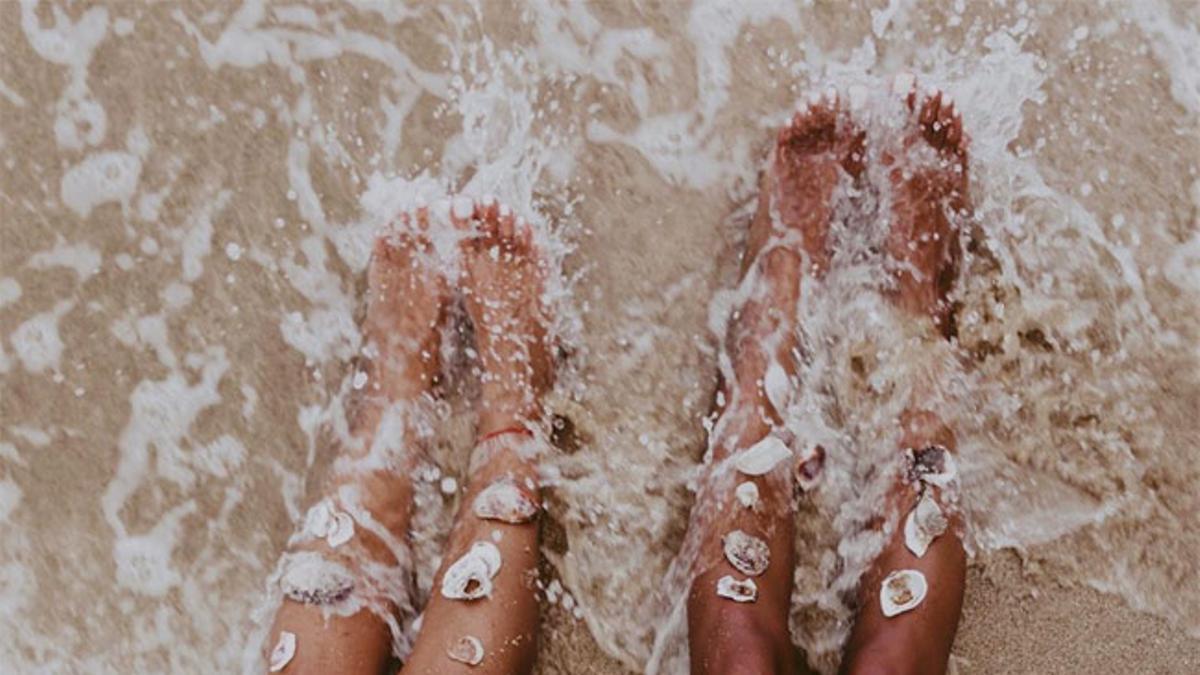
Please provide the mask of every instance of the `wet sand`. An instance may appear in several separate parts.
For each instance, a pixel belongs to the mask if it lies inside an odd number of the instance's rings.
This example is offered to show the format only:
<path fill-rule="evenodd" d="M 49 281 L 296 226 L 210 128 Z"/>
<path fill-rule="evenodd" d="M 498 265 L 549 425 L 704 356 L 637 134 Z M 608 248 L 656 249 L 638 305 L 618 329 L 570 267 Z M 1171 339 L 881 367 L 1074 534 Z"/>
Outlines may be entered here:
<path fill-rule="evenodd" d="M 322 422 L 348 383 L 366 246 L 387 208 L 376 203 L 424 170 L 441 189 L 493 190 L 574 246 L 564 265 L 581 276 L 570 307 L 582 320 L 571 369 L 550 404 L 575 427 L 569 451 L 550 463 L 563 478 L 549 493 L 546 578 L 558 577 L 584 608 L 584 618 L 547 606 L 540 673 L 618 673 L 644 662 L 662 618 L 650 601 L 681 537 L 691 496 L 683 486 L 705 443 L 699 421 L 710 401 L 716 372 L 707 303 L 728 282 L 740 220 L 771 132 L 813 82 L 878 85 L 897 70 L 913 70 L 956 93 L 975 141 L 981 248 L 962 292 L 964 375 L 973 392 L 956 418 L 964 453 L 965 502 L 975 549 L 955 659 L 959 673 L 1188 672 L 1198 669 L 1200 469 L 1196 466 L 1199 319 L 1200 96 L 1188 64 L 1200 47 L 1200 16 L 1188 3 L 1037 8 L 969 2 L 958 12 L 936 3 L 805 3 L 752 6 L 599 3 L 570 10 L 547 4 L 521 13 L 489 1 L 378 11 L 354 4 L 236 11 L 209 3 L 72 5 L 55 35 L 52 5 L 0 4 L 0 549 L 0 662 L 58 672 L 236 671 L 246 648 L 250 616 L 324 456 Z M 854 471 L 834 463 L 836 482 L 805 508 L 796 623 L 823 651 L 813 659 L 829 668 L 841 610 L 830 609 L 841 525 L 835 499 Z M 811 380 L 838 397 L 844 448 L 887 441 L 887 429 L 849 403 L 861 385 L 837 363 Z M 456 412 L 440 454 L 446 473 L 461 472 L 470 419 Z M 457 504 L 449 498 L 426 520 L 424 576 L 435 566 L 438 527 Z"/>

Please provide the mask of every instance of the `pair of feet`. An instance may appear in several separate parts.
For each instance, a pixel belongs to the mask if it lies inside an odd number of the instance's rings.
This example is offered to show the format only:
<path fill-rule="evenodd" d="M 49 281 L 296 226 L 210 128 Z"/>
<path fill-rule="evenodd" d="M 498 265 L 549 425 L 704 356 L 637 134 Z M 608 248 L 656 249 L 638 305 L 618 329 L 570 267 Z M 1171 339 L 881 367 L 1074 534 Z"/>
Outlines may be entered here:
<path fill-rule="evenodd" d="M 798 304 L 801 285 L 821 279 L 834 263 L 831 237 L 839 184 L 880 192 L 880 203 L 890 208 L 890 226 L 883 246 L 890 272 L 882 291 L 902 310 L 948 339 L 954 330 L 948 296 L 959 266 L 958 220 L 969 211 L 966 143 L 961 118 L 949 97 L 934 89 L 918 92 L 914 79 L 901 77 L 893 89 L 908 110 L 903 132 L 876 148 L 834 90 L 812 99 L 780 133 L 761 180 L 758 206 L 748 232 L 739 297 L 727 329 L 728 369 L 723 374 L 708 470 L 693 510 L 688 539 L 692 583 L 687 606 L 693 673 L 792 673 L 796 661 L 787 628 L 794 561 L 794 488 L 811 480 L 823 461 L 819 452 L 785 461 L 760 476 L 732 470 L 751 449 L 765 457 L 773 438 L 790 438 L 783 426 L 787 394 L 798 374 L 800 353 Z M 860 585 L 859 612 L 843 661 L 843 670 L 930 673 L 944 671 L 961 606 L 966 557 L 953 527 L 919 556 L 906 546 L 903 526 L 896 528 Z M 900 420 L 899 462 L 909 448 L 931 460 L 950 461 L 937 455 L 954 449 L 953 435 L 936 414 L 915 404 Z M 915 610 L 885 618 L 880 589 L 887 575 L 902 570 L 921 573 L 926 595 Z M 888 506 L 893 524 L 911 511 L 924 490 L 942 507 L 941 493 L 902 471 Z M 867 172 L 869 157 L 878 157 L 883 172 Z M 885 175 L 885 185 L 869 185 L 868 175 Z"/>
<path fill-rule="evenodd" d="M 712 466 L 765 438 L 782 420 L 781 404 L 768 391 L 772 368 L 793 379 L 798 371 L 797 304 L 801 280 L 822 277 L 831 267 L 830 232 L 838 183 L 863 180 L 868 147 L 866 137 L 834 94 L 814 101 L 781 132 L 763 181 L 758 211 L 749 229 L 742 283 L 747 295 L 730 323 L 727 346 L 733 372 L 724 385 Z M 370 453 L 390 443 L 380 439 L 389 410 L 433 396 L 440 373 L 441 335 L 452 283 L 439 268 L 428 237 L 429 213 L 404 215 L 400 232 L 378 239 L 368 275 L 367 378 L 352 428 L 360 443 L 345 452 L 348 465 L 368 468 L 339 474 L 328 493 L 342 495 L 350 484 L 366 519 L 382 524 L 381 529 L 362 528 L 352 544 L 383 566 L 401 567 L 412 506 L 411 468 L 416 448 L 406 447 L 382 463 Z M 690 535 L 701 543 L 689 603 L 692 661 L 695 672 L 790 672 L 794 661 L 786 627 L 792 568 L 791 471 L 753 478 L 756 508 L 742 508 L 733 490 L 706 490 L 699 496 Z M 479 437 L 522 427 L 540 414 L 538 399 L 553 377 L 541 291 L 546 271 L 528 228 L 495 201 L 455 203 L 448 218 L 463 234 L 459 283 L 473 328 L 480 380 Z M 957 232 L 948 214 L 967 209 L 966 155 L 961 122 L 952 105 L 936 91 L 920 97 L 912 86 L 902 92 L 911 112 L 909 134 L 881 156 L 889 169 L 892 221 L 886 249 L 896 268 L 888 291 L 899 306 L 932 323 L 945 335 L 951 330 L 946 294 L 958 264 Z M 465 507 L 451 536 L 447 565 L 488 537 L 503 549 L 493 605 L 457 605 L 434 593 L 406 671 L 450 672 L 470 668 L 447 654 L 482 651 L 484 662 L 471 672 L 525 672 L 532 660 L 537 607 L 526 577 L 537 565 L 537 525 L 479 526 Z M 944 667 L 961 599 L 962 548 L 955 537 L 940 537 L 922 559 L 908 559 L 899 534 L 891 539 L 863 583 L 863 607 L 846 659 L 848 670 L 883 663 L 913 672 L 934 672 Z M 388 618 L 397 608 L 385 606 L 344 616 L 295 598 L 285 601 L 271 634 L 280 669 L 289 672 L 379 672 L 391 655 Z M 884 624 L 875 592 L 884 573 L 900 566 L 926 570 L 943 585 L 920 609 Z M 721 578 L 743 572 L 730 566 L 724 554 L 726 536 L 734 530 L 764 542 L 770 563 L 759 574 L 754 602 L 735 602 L 714 592 Z M 532 487 L 537 472 L 511 447 L 505 446 L 474 472 L 464 505 L 485 486 L 502 477 L 521 477 Z M 934 414 L 917 410 L 903 420 L 906 447 L 953 446 Z M 895 508 L 909 509 L 917 493 L 901 488 Z M 310 544 L 324 556 L 337 556 L 325 540 Z"/>
<path fill-rule="evenodd" d="M 349 440 L 339 452 L 321 502 L 312 509 L 285 562 L 280 584 L 285 596 L 270 633 L 270 670 L 291 673 L 385 672 L 400 634 L 396 616 L 409 612 L 411 560 L 407 543 L 414 504 L 413 474 L 422 461 L 429 423 L 424 410 L 439 394 L 445 326 L 451 304 L 459 294 L 471 324 L 473 343 L 465 347 L 480 384 L 477 404 L 479 448 L 472 458 L 472 471 L 434 588 L 441 583 L 451 565 L 482 544 L 503 569 L 493 570 L 488 597 L 465 600 L 454 592 L 436 594 L 425 609 L 424 625 L 405 668 L 406 672 L 516 672 L 533 659 L 536 600 L 526 578 L 537 562 L 537 524 L 531 519 L 494 518 L 496 509 L 512 507 L 512 496 L 535 511 L 539 498 L 536 468 L 527 443 L 541 417 L 540 398 L 553 382 L 553 361 L 543 289 L 548 267 L 535 245 L 532 227 L 494 199 L 458 199 L 436 214 L 425 208 L 401 215 L 396 226 L 376 239 L 368 271 L 363 361 L 354 378 Z M 439 256 L 432 241 L 448 219 L 459 239 L 453 261 Z M 501 498 L 485 514 L 478 507 L 480 492 L 499 485 Z M 476 668 L 448 656 L 451 652 L 471 661 L 477 644 L 487 665 Z M 512 620 L 496 620 L 496 610 Z"/>

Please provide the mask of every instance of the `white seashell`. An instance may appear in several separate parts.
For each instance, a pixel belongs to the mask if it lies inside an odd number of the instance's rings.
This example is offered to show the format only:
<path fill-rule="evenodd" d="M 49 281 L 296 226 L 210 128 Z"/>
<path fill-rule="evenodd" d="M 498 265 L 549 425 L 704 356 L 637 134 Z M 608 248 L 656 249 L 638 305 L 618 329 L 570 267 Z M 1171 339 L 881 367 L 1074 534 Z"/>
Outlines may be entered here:
<path fill-rule="evenodd" d="M 482 662 L 484 655 L 484 650 L 482 642 L 476 637 L 468 635 L 460 638 L 450 647 L 446 651 L 447 655 L 451 660 L 473 666 L 477 665 Z"/>
<path fill-rule="evenodd" d="M 778 415 L 782 416 L 787 408 L 790 398 L 792 388 L 790 379 L 783 367 L 778 362 L 773 360 L 768 367 L 763 380 L 763 387 L 767 398 Z"/>
<path fill-rule="evenodd" d="M 743 507 L 751 509 L 755 509 L 759 502 L 759 490 L 756 484 L 750 481 L 746 481 L 738 485 L 735 491 L 736 498 Z"/>
<path fill-rule="evenodd" d="M 892 617 L 917 607 L 925 598 L 927 591 L 927 583 L 924 575 L 916 570 L 900 570 L 891 573 L 882 581 L 880 593 L 880 600 L 883 613 L 886 617 Z"/>
<path fill-rule="evenodd" d="M 336 512 L 333 516 L 333 521 L 325 537 L 327 543 L 331 548 L 336 548 L 347 542 L 353 537 L 355 529 L 353 520 L 347 513 L 341 512 Z"/>
<path fill-rule="evenodd" d="M 716 591 L 718 596 L 742 603 L 755 602 L 757 598 L 757 588 L 756 584 L 752 579 L 738 580 L 730 575 L 725 575 L 718 580 Z"/>
<path fill-rule="evenodd" d="M 501 566 L 501 555 L 498 548 L 490 542 L 480 541 L 474 543 L 469 551 L 462 556 L 446 570 L 442 580 L 441 591 L 443 596 L 450 599 L 473 600 L 490 596 L 492 589 L 491 579 L 497 574 Z"/>
<path fill-rule="evenodd" d="M 778 438 L 774 436 L 767 436 L 751 447 L 741 452 L 734 460 L 734 466 L 741 473 L 753 476 L 764 475 L 773 469 L 779 462 L 792 456 L 791 450 Z"/>
<path fill-rule="evenodd" d="M 278 672 L 288 665 L 294 657 L 296 650 L 296 638 L 295 634 L 287 631 L 281 631 L 277 642 L 272 650 L 269 659 L 269 672 Z"/>
<path fill-rule="evenodd" d="M 280 580 L 280 588 L 287 597 L 298 602 L 320 605 L 325 605 L 340 602 L 350 595 L 355 585 L 354 578 L 346 568 L 339 564 L 325 560 L 315 554 L 310 554 L 290 565 Z"/>
<path fill-rule="evenodd" d="M 539 506 L 511 480 L 503 479 L 494 482 L 478 494 L 473 503 L 474 514 L 481 519 L 495 520 L 512 524 L 519 524 L 529 522 L 538 514 Z"/>
<path fill-rule="evenodd" d="M 808 492 L 816 486 L 822 476 L 825 458 L 825 452 L 823 447 L 819 445 L 813 445 L 805 456 L 797 465 L 795 476 L 798 487 L 803 491 Z"/>
<path fill-rule="evenodd" d="M 456 493 L 458 489 L 458 484 L 455 478 L 448 476 L 440 480 L 440 489 L 442 493 L 448 496 Z"/>
<path fill-rule="evenodd" d="M 912 483 L 918 481 L 939 487 L 947 487 L 953 482 L 957 474 L 956 465 L 952 453 L 945 447 L 938 445 L 931 445 L 918 449 L 910 448 L 907 452 L 909 479 Z"/>
<path fill-rule="evenodd" d="M 948 522 L 936 501 L 927 490 L 922 495 L 918 502 L 906 518 L 904 529 L 905 542 L 908 549 L 919 558 L 923 556 L 936 537 L 944 533 L 948 526 Z"/>
<path fill-rule="evenodd" d="M 722 542 L 725 556 L 731 565 L 747 576 L 758 576 L 765 572 L 769 565 L 769 547 L 765 541 L 741 530 L 734 530 L 724 535 Z"/>

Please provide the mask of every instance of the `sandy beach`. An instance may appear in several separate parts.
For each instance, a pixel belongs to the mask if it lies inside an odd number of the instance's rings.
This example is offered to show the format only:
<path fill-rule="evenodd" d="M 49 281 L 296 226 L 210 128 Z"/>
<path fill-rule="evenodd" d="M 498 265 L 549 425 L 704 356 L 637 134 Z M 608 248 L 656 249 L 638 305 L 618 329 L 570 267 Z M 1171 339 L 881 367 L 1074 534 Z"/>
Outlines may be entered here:
<path fill-rule="evenodd" d="M 853 530 L 872 509 L 864 469 L 894 446 L 894 414 L 913 381 L 939 372 L 938 403 L 960 435 L 962 494 L 971 557 L 964 613 L 951 664 L 955 673 L 1194 672 L 1200 670 L 1200 350 L 1200 10 L 1193 2 L 673 2 L 219 3 L 22 2 L 0 3 L 0 658 L 14 672 L 240 672 L 258 650 L 267 580 L 330 455 L 328 428 L 344 410 L 371 237 L 403 207 L 448 194 L 497 195 L 536 225 L 570 285 L 558 304 L 567 361 L 548 405 L 570 428 L 546 467 L 543 579 L 564 589 L 544 604 L 538 673 L 638 673 L 664 652 L 663 673 L 682 672 L 662 580 L 683 536 L 717 372 L 709 303 L 730 281 L 761 163 L 775 131 L 811 90 L 828 86 L 865 98 L 863 119 L 883 119 L 890 78 L 906 71 L 955 95 L 971 140 L 973 193 L 978 219 L 956 297 L 959 341 L 939 350 L 906 347 L 881 316 L 869 265 L 853 266 L 805 309 L 805 336 L 829 348 L 804 371 L 804 402 L 787 423 L 824 442 L 831 458 L 824 484 L 800 506 L 791 631 L 799 651 L 818 672 L 835 670 L 850 614 L 843 597 L 853 582 Z M 418 575 L 426 594 L 457 495 L 438 496 L 417 519 Z M 434 452 L 441 472 L 464 482 L 472 418 L 455 398 Z"/>

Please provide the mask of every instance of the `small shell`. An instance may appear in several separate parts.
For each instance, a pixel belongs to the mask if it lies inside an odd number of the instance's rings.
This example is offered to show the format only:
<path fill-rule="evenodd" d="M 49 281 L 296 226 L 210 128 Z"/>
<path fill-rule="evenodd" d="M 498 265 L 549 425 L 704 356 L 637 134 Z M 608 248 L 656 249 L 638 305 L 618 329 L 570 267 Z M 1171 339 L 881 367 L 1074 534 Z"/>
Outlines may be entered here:
<path fill-rule="evenodd" d="M 439 487 L 442 493 L 448 496 L 455 494 L 458 489 L 458 481 L 453 477 L 448 476 L 441 479 Z"/>
<path fill-rule="evenodd" d="M 936 537 L 944 533 L 948 526 L 948 522 L 937 503 L 927 489 L 922 495 L 919 501 L 906 518 L 904 529 L 905 542 L 908 549 L 919 558 L 923 556 Z"/>
<path fill-rule="evenodd" d="M 738 580 L 730 575 L 725 575 L 718 580 L 716 591 L 718 596 L 742 603 L 755 602 L 757 598 L 757 587 L 753 579 Z"/>
<path fill-rule="evenodd" d="M 520 524 L 528 522 L 538 514 L 539 507 L 526 493 L 515 485 L 511 480 L 503 479 L 493 483 L 478 494 L 473 503 L 473 510 L 476 516 L 483 519 L 495 520 L 512 524 Z"/>
<path fill-rule="evenodd" d="M 817 484 L 822 476 L 825 459 L 825 451 L 822 445 L 814 445 L 808 453 L 797 465 L 795 473 L 797 487 L 804 492 L 812 490 Z"/>
<path fill-rule="evenodd" d="M 725 556 L 732 566 L 747 576 L 758 576 L 765 572 L 769 565 L 769 547 L 765 541 L 741 530 L 734 530 L 723 536 L 723 547 Z"/>
<path fill-rule="evenodd" d="M 773 360 L 768 367 L 763 380 L 763 386 L 768 400 L 778 415 L 783 415 L 787 408 L 790 399 L 792 388 L 791 382 L 786 372 L 778 362 Z"/>
<path fill-rule="evenodd" d="M 734 461 L 735 469 L 744 474 L 754 476 L 764 475 L 770 471 L 781 461 L 792 456 L 791 450 L 778 438 L 774 436 L 767 436 L 751 447 L 741 452 Z"/>
<path fill-rule="evenodd" d="M 281 631 L 278 640 L 273 649 L 269 657 L 269 672 L 279 672 L 288 665 L 294 657 L 296 650 L 296 638 L 295 634 L 287 631 Z"/>
<path fill-rule="evenodd" d="M 333 521 L 326 535 L 326 542 L 330 547 L 335 548 L 347 542 L 353 537 L 355 529 L 353 520 L 347 513 L 341 512 L 336 512 L 333 517 Z"/>
<path fill-rule="evenodd" d="M 757 485 L 749 480 L 738 485 L 735 491 L 735 497 L 742 506 L 749 509 L 755 509 L 759 502 L 759 490 Z"/>
<path fill-rule="evenodd" d="M 917 570 L 900 570 L 891 573 L 883 581 L 880 591 L 880 600 L 883 613 L 886 617 L 892 617 L 917 607 L 925 598 L 927 591 L 927 584 L 925 576 Z"/>
<path fill-rule="evenodd" d="M 919 449 L 909 449 L 907 455 L 909 464 L 908 477 L 911 482 L 921 482 L 940 487 L 946 487 L 955 479 L 957 472 L 952 453 L 942 445 L 930 445 Z"/>
<path fill-rule="evenodd" d="M 354 578 L 346 568 L 339 564 L 323 560 L 319 556 L 314 555 L 298 560 L 290 565 L 280 580 L 280 588 L 287 597 L 298 602 L 319 605 L 333 604 L 342 601 L 350 595 L 355 586 Z"/>
<path fill-rule="evenodd" d="M 441 592 L 444 597 L 451 599 L 473 600 L 490 596 L 492 589 L 491 579 L 497 574 L 501 566 L 501 556 L 498 548 L 490 542 L 480 541 L 474 543 L 469 551 L 461 557 L 447 569 L 442 579 Z"/>
<path fill-rule="evenodd" d="M 484 650 L 482 642 L 478 638 L 468 635 L 460 638 L 452 645 L 447 649 L 446 654 L 451 660 L 473 666 L 480 664 L 484 656 Z"/>

